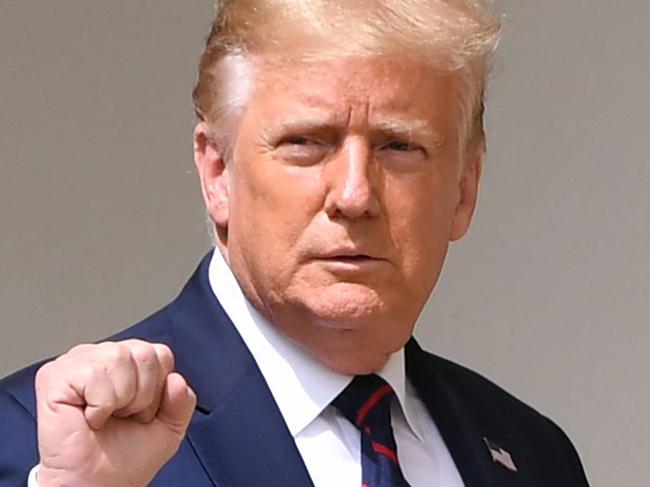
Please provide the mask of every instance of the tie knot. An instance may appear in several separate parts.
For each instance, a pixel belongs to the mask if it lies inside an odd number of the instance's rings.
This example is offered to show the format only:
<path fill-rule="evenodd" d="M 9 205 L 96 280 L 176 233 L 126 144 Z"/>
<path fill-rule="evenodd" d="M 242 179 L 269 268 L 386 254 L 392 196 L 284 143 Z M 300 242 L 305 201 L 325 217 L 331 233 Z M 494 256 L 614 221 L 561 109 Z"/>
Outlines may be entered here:
<path fill-rule="evenodd" d="M 376 422 L 385 422 L 390 416 L 390 403 L 393 396 L 394 392 L 390 385 L 378 376 L 374 374 L 357 376 L 352 381 L 339 395 L 332 403 L 346 418 L 352 422 L 360 429 L 370 425 Z"/>

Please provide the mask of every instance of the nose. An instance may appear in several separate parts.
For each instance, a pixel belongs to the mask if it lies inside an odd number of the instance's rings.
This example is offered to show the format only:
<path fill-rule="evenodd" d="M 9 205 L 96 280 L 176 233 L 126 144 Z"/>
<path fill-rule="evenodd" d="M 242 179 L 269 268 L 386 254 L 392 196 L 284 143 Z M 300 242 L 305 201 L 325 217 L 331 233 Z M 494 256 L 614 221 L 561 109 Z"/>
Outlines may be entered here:
<path fill-rule="evenodd" d="M 349 218 L 369 217 L 376 216 L 379 211 L 379 203 L 377 191 L 377 176 L 372 153 L 368 143 L 363 137 L 349 137 L 344 143 L 335 159 L 331 161 L 328 168 L 329 190 L 325 204 L 325 210 L 330 217 L 341 216 Z"/>

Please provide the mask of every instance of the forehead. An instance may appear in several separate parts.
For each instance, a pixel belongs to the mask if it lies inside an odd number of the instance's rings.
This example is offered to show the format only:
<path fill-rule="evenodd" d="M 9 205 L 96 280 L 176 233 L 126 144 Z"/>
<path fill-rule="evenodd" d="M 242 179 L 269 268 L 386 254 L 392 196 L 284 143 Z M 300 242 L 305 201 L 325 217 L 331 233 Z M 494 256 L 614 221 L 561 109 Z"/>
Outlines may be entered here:
<path fill-rule="evenodd" d="M 287 112 L 295 116 L 301 113 L 308 114 L 326 113 L 332 116 L 346 116 L 352 111 L 366 111 L 370 119 L 382 120 L 387 118 L 436 125 L 454 120 L 458 110 L 457 81 L 453 73 L 443 71 L 420 61 L 396 57 L 380 57 L 376 58 L 352 58 L 280 64 L 274 63 L 261 63 L 257 65 L 254 87 L 251 94 L 250 104 L 262 112 L 269 111 L 278 115 Z"/>

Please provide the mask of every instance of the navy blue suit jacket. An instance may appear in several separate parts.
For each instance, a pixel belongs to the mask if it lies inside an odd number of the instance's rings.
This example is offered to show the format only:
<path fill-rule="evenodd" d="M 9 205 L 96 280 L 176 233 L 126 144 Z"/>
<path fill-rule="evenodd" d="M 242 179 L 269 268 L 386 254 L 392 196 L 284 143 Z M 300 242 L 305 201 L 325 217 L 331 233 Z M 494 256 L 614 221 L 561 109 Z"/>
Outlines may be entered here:
<path fill-rule="evenodd" d="M 116 340 L 135 338 L 167 344 L 175 354 L 177 370 L 186 378 L 197 394 L 198 402 L 188 433 L 178 452 L 161 470 L 150 485 L 157 487 L 254 487 L 299 487 L 313 485 L 299 453 L 266 383 L 250 353 L 212 292 L 208 280 L 209 255 L 203 262 L 177 299 L 157 313 L 112 338 Z M 519 486 L 561 487 L 586 486 L 587 482 L 576 452 L 564 433 L 549 420 L 477 374 L 451 362 L 423 351 L 412 339 L 406 347 L 407 374 L 440 430 L 467 487 L 496 487 Z M 0 487 L 24 486 L 30 469 L 38 463 L 35 412 L 34 375 L 40 364 L 35 364 L 0 381 Z M 493 461 L 484 437 L 511 453 L 519 471 L 513 472 Z"/>

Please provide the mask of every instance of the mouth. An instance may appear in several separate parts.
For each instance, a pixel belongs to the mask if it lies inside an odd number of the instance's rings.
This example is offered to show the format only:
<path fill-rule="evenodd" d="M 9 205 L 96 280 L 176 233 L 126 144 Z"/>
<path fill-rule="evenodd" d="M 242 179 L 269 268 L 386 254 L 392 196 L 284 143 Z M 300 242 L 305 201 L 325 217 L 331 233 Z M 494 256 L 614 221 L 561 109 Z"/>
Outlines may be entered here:
<path fill-rule="evenodd" d="M 341 254 L 337 255 L 330 256 L 322 258 L 325 260 L 331 260 L 353 262 L 361 262 L 375 260 L 381 260 L 376 258 L 369 255 L 363 254 Z"/>
<path fill-rule="evenodd" d="M 319 255 L 318 258 L 328 260 L 326 259 L 345 260 L 381 260 L 379 256 L 376 253 L 368 251 L 367 249 L 336 249 L 329 252 L 325 252 Z"/>
<path fill-rule="evenodd" d="M 374 254 L 355 250 L 351 251 L 346 250 L 344 251 L 337 251 L 318 256 L 315 260 L 319 261 L 332 271 L 339 272 L 351 272 L 368 271 L 376 269 L 389 261 Z"/>

